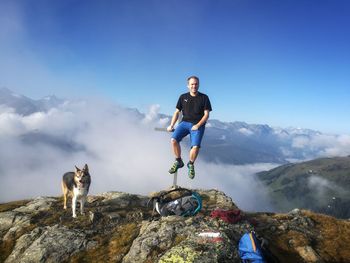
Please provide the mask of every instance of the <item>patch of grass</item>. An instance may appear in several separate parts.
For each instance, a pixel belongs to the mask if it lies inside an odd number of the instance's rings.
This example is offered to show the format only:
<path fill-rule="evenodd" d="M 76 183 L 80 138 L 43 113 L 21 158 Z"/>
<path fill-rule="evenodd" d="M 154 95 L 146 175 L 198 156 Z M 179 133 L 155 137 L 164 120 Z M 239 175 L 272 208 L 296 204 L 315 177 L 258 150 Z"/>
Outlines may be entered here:
<path fill-rule="evenodd" d="M 176 235 L 175 240 L 174 238 L 173 246 L 176 246 L 177 245 L 187 238 L 186 236 L 182 235 Z"/>
<path fill-rule="evenodd" d="M 273 255 L 277 257 L 281 261 L 279 262 L 287 263 L 304 262 L 297 251 L 294 249 L 295 247 L 304 246 L 308 244 L 309 242 L 304 235 L 299 232 L 295 231 L 289 231 L 283 234 L 279 234 L 275 233 L 270 238 L 269 248 Z"/>
<path fill-rule="evenodd" d="M 50 209 L 43 211 L 41 211 L 31 217 L 31 224 L 34 224 L 36 226 L 51 226 L 57 224 L 61 224 L 69 228 L 74 229 L 91 229 L 91 223 L 89 219 L 88 212 L 93 209 L 85 206 L 85 215 L 80 215 L 79 201 L 77 207 L 77 217 L 72 219 L 72 210 L 70 206 L 65 210 L 63 208 L 63 200 L 61 197 L 58 201 L 53 203 Z"/>
<path fill-rule="evenodd" d="M 131 246 L 133 240 L 138 236 L 139 232 L 139 227 L 137 224 L 133 223 L 128 223 L 130 224 L 123 225 L 117 229 L 117 230 L 112 237 L 109 243 L 109 257 L 112 259 L 116 257 L 120 257 L 120 255 L 125 255 L 129 250 Z"/>
<path fill-rule="evenodd" d="M 93 239 L 98 242 L 98 246 L 92 249 L 85 251 L 79 253 L 72 257 L 70 262 L 74 263 L 87 262 L 121 262 L 123 258 L 127 253 L 132 245 L 132 241 L 138 236 L 140 228 L 136 223 L 126 223 L 128 224 L 118 226 L 113 230 L 111 235 L 97 236 Z"/>
<path fill-rule="evenodd" d="M 4 262 L 6 259 L 11 253 L 15 244 L 15 239 L 11 239 L 13 238 L 5 240 L 0 240 L 0 262 Z"/>
<path fill-rule="evenodd" d="M 15 201 L 7 203 L 4 203 L 0 204 L 0 212 L 4 212 L 12 210 L 22 206 L 24 206 L 29 202 L 31 201 L 29 200 L 18 200 L 20 201 Z"/>
<path fill-rule="evenodd" d="M 315 226 L 320 233 L 319 237 L 320 237 L 315 245 L 317 251 L 324 260 L 330 262 L 333 260 L 333 262 L 348 262 L 350 255 L 350 251 L 349 247 L 350 241 L 350 222 L 347 220 L 338 220 L 333 217 L 327 216 L 328 215 L 316 214 L 308 211 L 304 213 L 309 217 L 316 223 Z"/>

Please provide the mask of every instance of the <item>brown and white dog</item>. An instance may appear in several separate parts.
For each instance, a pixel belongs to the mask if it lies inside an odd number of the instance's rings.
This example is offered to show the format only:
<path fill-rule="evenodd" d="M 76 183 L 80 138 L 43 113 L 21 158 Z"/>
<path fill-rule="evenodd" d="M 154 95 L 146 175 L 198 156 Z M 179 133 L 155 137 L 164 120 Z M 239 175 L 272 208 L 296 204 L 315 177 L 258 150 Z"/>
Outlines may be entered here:
<path fill-rule="evenodd" d="M 76 204 L 78 199 L 80 203 L 80 208 L 81 214 L 84 214 L 84 207 L 91 182 L 91 178 L 87 164 L 85 164 L 84 168 L 80 169 L 75 165 L 75 172 L 68 172 L 64 174 L 62 180 L 62 184 L 61 182 L 62 187 L 64 202 L 64 209 L 67 209 L 67 198 L 68 194 L 72 194 L 72 208 L 73 218 L 77 217 L 76 216 Z"/>

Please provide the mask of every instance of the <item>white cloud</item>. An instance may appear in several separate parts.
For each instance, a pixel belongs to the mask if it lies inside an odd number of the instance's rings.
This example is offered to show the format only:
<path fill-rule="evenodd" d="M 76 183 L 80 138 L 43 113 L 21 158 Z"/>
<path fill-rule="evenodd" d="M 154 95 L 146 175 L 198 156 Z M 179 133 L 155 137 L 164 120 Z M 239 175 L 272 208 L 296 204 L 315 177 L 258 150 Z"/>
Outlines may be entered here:
<path fill-rule="evenodd" d="M 166 117 L 164 118 L 160 118 L 158 122 L 158 124 L 161 126 L 159 127 L 164 127 L 168 124 L 170 123 L 170 119 Z"/>
<path fill-rule="evenodd" d="M 152 122 L 157 124 L 157 126 L 161 127 L 165 127 L 170 121 L 170 119 L 168 117 L 160 118 L 158 116 L 160 109 L 160 105 L 158 104 L 154 104 L 150 106 L 149 109 L 148 113 L 146 113 L 144 119 L 143 118 L 143 123 L 147 124 Z"/>
<path fill-rule="evenodd" d="M 171 160 L 168 152 L 170 152 L 166 134 L 158 134 L 139 123 L 135 116 L 125 110 L 116 110 L 104 105 L 103 103 L 90 102 L 85 104 L 70 104 L 60 109 L 53 109 L 47 113 L 39 112 L 25 117 L 15 114 L 0 114 L 1 129 L 0 136 L 1 189 L 0 200 L 9 200 L 19 197 L 39 195 L 59 194 L 59 182 L 62 175 L 65 171 L 74 169 L 74 165 L 82 166 L 85 162 L 89 164 L 92 172 L 94 183 L 91 189 L 95 192 L 114 190 L 145 192 L 150 182 L 156 181 L 155 185 L 159 187 L 165 182 L 161 178 L 155 179 L 163 169 L 165 172 Z M 66 152 L 54 144 L 23 142 L 23 135 L 33 130 L 39 134 L 49 135 L 53 138 L 62 137 L 66 138 L 68 142 L 72 142 L 80 145 L 84 151 Z M 157 167 L 156 171 L 150 167 Z M 24 181 L 26 188 L 22 188 Z M 169 156 L 168 160 L 163 156 Z M 160 141 L 157 137 L 162 137 Z"/>
<path fill-rule="evenodd" d="M 258 164 L 236 165 L 230 165 L 207 163 L 200 160 L 197 165 L 198 175 L 197 180 L 187 182 L 190 187 L 206 188 L 216 188 L 223 191 L 232 198 L 235 203 L 242 209 L 252 211 L 271 211 L 273 210 L 266 192 L 266 189 L 255 176 L 257 172 L 269 170 L 277 166 L 276 164 L 262 163 Z"/>
<path fill-rule="evenodd" d="M 253 134 L 254 134 L 253 131 L 250 130 L 246 128 L 240 128 L 238 131 L 243 134 L 247 136 L 249 136 Z"/>
<path fill-rule="evenodd" d="M 15 109 L 13 108 L 8 107 L 5 105 L 0 105 L 0 114 L 9 113 L 14 113 L 15 111 Z"/>
<path fill-rule="evenodd" d="M 320 204 L 321 203 L 325 203 L 329 202 L 329 194 L 332 192 L 338 193 L 345 194 L 346 192 L 342 187 L 328 180 L 317 175 L 312 175 L 308 180 L 308 185 L 313 193 L 317 198 Z"/>
<path fill-rule="evenodd" d="M 292 143 L 292 147 L 297 148 L 303 148 L 307 147 L 310 143 L 310 141 L 308 137 L 303 136 L 299 136 L 295 138 L 294 138 Z"/>
<path fill-rule="evenodd" d="M 155 105 L 151 105 L 149 109 L 148 113 L 145 114 L 145 117 L 143 121 L 146 123 L 148 123 L 156 120 L 159 112 L 160 106 L 159 104 L 153 104 Z"/>
<path fill-rule="evenodd" d="M 331 143 L 328 144 L 322 152 L 321 154 L 324 156 L 342 156 L 349 155 L 350 153 L 350 136 L 348 135 L 338 135 L 340 136 L 335 136 L 331 142 Z"/>
<path fill-rule="evenodd" d="M 9 112 L 0 113 L 0 136 L 6 136 L 19 135 L 25 130 L 25 126 L 23 124 L 21 116 L 18 115 L 9 111 Z"/>
<path fill-rule="evenodd" d="M 292 147 L 297 148 L 308 148 L 313 150 L 317 152 L 317 156 L 322 157 L 326 157 L 345 156 L 350 154 L 350 135 L 334 135 L 322 134 L 318 134 L 310 137 L 300 136 L 293 139 Z"/>
<path fill-rule="evenodd" d="M 314 175 L 309 178 L 309 185 L 310 187 L 314 187 L 320 189 L 322 192 L 322 188 L 323 189 L 330 186 L 332 184 L 327 180 L 318 176 L 316 176 Z"/>
<path fill-rule="evenodd" d="M 60 195 L 60 181 L 63 173 L 73 170 L 75 164 L 80 167 L 87 163 L 90 168 L 92 179 L 91 193 L 95 194 L 113 190 L 144 194 L 168 188 L 172 183 L 173 177 L 167 172 L 173 161 L 173 156 L 170 144 L 170 133 L 156 132 L 153 128 L 159 123 L 155 115 L 159 109 L 157 105 L 151 108 L 146 122 L 141 122 L 138 114 L 133 112 L 105 102 L 86 101 L 65 103 L 62 107 L 26 116 L 22 116 L 9 112 L 0 114 L 0 202 L 26 198 L 42 195 Z M 221 165 L 204 162 L 199 158 L 196 164 L 197 177 L 193 180 L 188 179 L 185 167 L 179 171 L 179 185 L 186 187 L 215 188 L 225 191 L 242 209 L 253 210 L 271 210 L 263 188 L 252 175 L 256 172 L 274 167 L 270 164 L 263 164 L 236 166 L 232 165 Z M 39 136 L 49 136 L 44 140 L 26 140 L 26 134 L 33 132 Z M 184 162 L 188 160 L 188 146 L 182 142 Z M 71 146 L 77 151 L 64 149 Z"/>

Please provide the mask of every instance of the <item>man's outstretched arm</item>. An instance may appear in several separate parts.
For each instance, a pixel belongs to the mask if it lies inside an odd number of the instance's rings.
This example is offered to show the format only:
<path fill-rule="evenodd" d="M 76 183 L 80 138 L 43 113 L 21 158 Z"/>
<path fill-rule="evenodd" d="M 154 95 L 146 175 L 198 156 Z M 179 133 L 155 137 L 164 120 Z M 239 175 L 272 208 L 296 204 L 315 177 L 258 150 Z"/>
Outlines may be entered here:
<path fill-rule="evenodd" d="M 167 128 L 167 132 L 168 131 L 170 132 L 174 130 L 174 128 L 175 124 L 179 117 L 180 111 L 180 110 L 176 108 L 175 112 L 174 113 L 170 124 Z"/>

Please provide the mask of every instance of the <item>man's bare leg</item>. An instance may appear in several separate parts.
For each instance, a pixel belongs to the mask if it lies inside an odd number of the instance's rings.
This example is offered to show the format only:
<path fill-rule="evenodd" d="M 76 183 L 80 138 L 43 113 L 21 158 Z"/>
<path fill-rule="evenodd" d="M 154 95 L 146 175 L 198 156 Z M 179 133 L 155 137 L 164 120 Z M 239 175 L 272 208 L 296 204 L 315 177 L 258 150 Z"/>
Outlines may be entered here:
<path fill-rule="evenodd" d="M 199 151 L 199 147 L 197 146 L 193 146 L 190 151 L 190 162 L 194 163 L 198 155 Z"/>
<path fill-rule="evenodd" d="M 190 159 L 187 165 L 188 169 L 188 175 L 190 179 L 192 179 L 196 176 L 195 175 L 194 163 L 198 155 L 199 151 L 199 147 L 197 146 L 193 146 L 190 151 Z"/>
<path fill-rule="evenodd" d="M 180 145 L 176 140 L 172 138 L 171 141 L 172 146 L 173 150 L 176 160 L 172 167 L 170 168 L 169 173 L 172 174 L 176 173 L 178 169 L 184 166 L 184 164 L 181 158 L 181 149 Z"/>
<path fill-rule="evenodd" d="M 180 145 L 176 140 L 172 138 L 171 141 L 172 146 L 175 157 L 176 158 L 181 158 L 181 149 Z"/>

